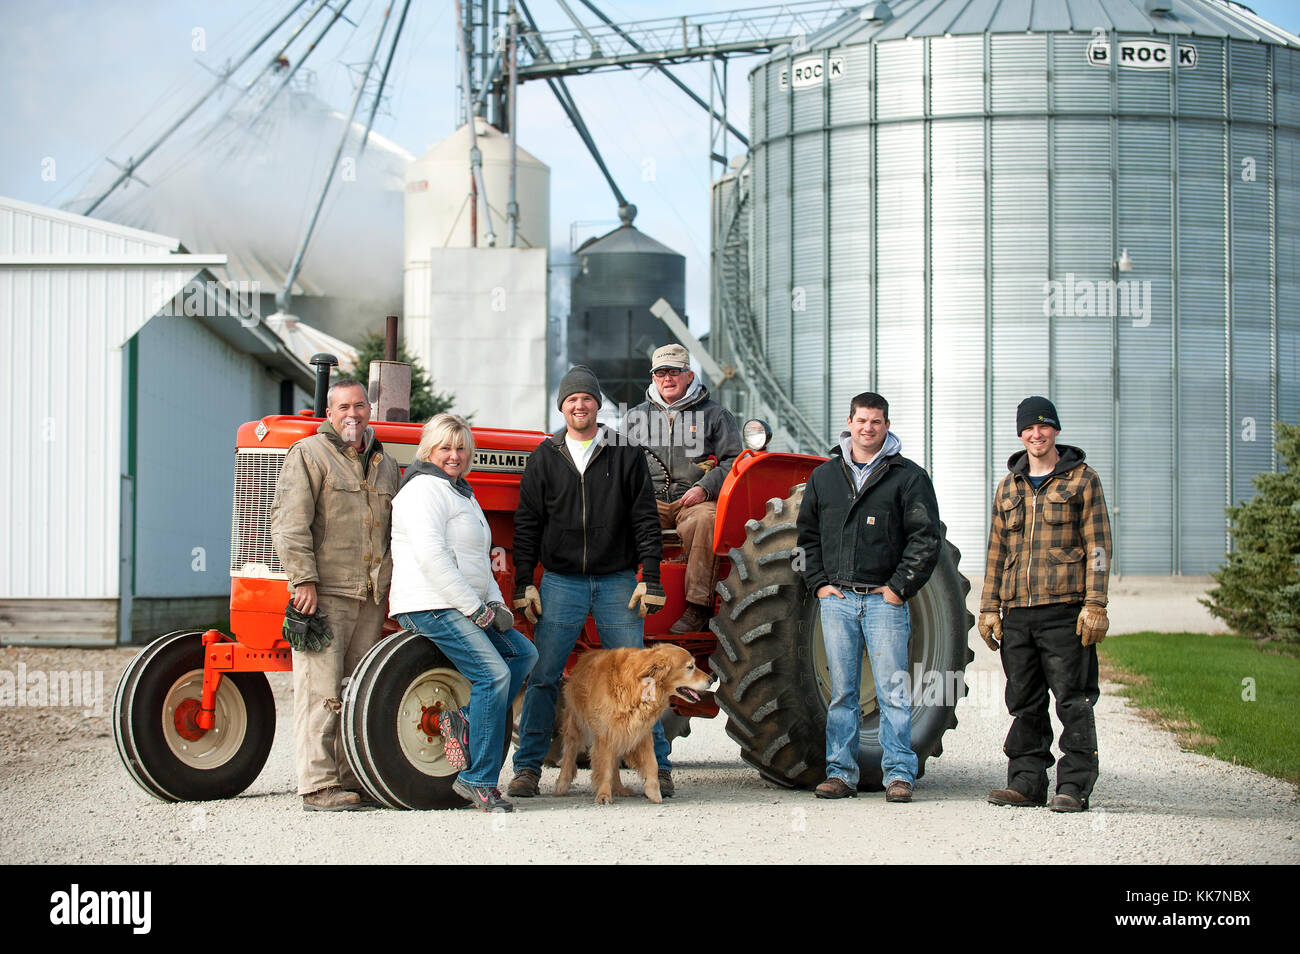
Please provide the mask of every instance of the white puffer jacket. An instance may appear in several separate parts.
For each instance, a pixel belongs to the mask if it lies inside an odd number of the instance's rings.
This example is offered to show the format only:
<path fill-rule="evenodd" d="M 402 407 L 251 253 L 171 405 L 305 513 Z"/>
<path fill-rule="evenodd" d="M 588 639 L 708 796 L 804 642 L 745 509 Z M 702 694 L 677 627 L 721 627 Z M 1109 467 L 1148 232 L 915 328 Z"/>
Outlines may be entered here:
<path fill-rule="evenodd" d="M 475 498 L 462 495 L 445 477 L 422 473 L 408 479 L 392 502 L 392 538 L 393 574 L 389 600 L 389 615 L 453 608 L 471 617 L 483 603 L 504 601 L 491 569 L 491 535 L 487 520 Z"/>

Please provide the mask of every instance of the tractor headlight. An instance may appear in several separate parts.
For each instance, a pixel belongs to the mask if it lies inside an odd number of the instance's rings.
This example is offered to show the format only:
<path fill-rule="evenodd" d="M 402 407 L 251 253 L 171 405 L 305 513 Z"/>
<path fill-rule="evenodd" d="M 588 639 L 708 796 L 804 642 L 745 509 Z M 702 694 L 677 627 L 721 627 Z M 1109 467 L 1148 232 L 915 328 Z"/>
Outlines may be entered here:
<path fill-rule="evenodd" d="M 766 422 L 760 419 L 749 419 L 742 428 L 742 437 L 744 445 L 751 450 L 757 452 L 765 450 L 772 437 L 772 430 Z"/>

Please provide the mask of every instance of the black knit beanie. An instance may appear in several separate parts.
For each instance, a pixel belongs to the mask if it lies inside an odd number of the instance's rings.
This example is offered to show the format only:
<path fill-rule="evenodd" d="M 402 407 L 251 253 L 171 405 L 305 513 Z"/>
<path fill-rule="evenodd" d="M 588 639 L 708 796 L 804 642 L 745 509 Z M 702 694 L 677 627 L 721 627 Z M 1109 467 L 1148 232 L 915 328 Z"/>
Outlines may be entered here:
<path fill-rule="evenodd" d="M 592 395 L 595 399 L 599 408 L 602 403 L 600 385 L 595 373 L 588 366 L 578 365 L 572 368 L 562 377 L 557 394 L 557 409 L 562 410 L 563 401 L 569 396 L 575 393 L 584 393 Z"/>
<path fill-rule="evenodd" d="M 1017 410 L 1017 436 L 1027 428 L 1040 423 L 1050 425 L 1059 431 L 1061 428 L 1055 407 L 1049 399 L 1041 396 L 1031 396 L 1019 403 Z"/>

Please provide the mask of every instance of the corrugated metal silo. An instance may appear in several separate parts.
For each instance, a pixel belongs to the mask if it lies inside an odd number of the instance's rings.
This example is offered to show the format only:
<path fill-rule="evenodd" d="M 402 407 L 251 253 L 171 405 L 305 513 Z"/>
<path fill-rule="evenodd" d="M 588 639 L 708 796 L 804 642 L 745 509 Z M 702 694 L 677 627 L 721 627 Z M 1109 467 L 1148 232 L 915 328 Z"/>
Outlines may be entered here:
<path fill-rule="evenodd" d="M 1252 495 L 1251 476 L 1273 467 L 1273 422 L 1300 416 L 1300 286 L 1296 252 L 1300 226 L 1300 39 L 1235 6 L 1210 0 L 1150 0 L 1144 5 L 1045 0 L 1015 4 L 986 0 L 901 0 L 871 5 L 813 38 L 805 49 L 773 57 L 751 73 L 750 302 L 768 362 L 817 434 L 829 441 L 840 430 L 850 395 L 870 387 L 886 396 L 905 453 L 930 468 L 950 535 L 978 573 L 986 537 L 988 501 L 1009 455 L 1020 448 L 1013 422 L 1017 401 L 1033 392 L 1053 396 L 1065 424 L 1060 441 L 1082 447 L 1104 481 L 1115 531 L 1117 572 L 1132 574 L 1206 573 L 1220 563 L 1226 544 L 1224 505 Z"/>
<path fill-rule="evenodd" d="M 685 258 L 627 223 L 602 236 L 588 241 L 577 249 L 567 333 L 568 363 L 588 365 L 595 371 L 608 398 L 631 406 L 641 402 L 649 380 L 649 355 L 654 348 L 677 340 L 648 309 L 658 298 L 662 297 L 685 319 Z"/>

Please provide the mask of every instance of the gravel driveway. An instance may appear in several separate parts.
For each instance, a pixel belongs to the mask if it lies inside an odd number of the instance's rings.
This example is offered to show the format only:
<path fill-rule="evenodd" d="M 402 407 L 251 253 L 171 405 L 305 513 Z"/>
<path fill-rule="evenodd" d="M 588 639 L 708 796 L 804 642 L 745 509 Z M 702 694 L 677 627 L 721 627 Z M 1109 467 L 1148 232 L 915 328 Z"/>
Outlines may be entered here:
<path fill-rule="evenodd" d="M 592 804 L 588 774 L 580 770 L 574 795 L 521 800 L 515 815 L 487 816 L 474 811 L 430 812 L 304 813 L 294 791 L 288 674 L 272 674 L 279 718 L 275 747 L 261 776 L 242 797 L 215 803 L 166 804 L 151 798 L 131 780 L 116 755 L 108 716 L 117 679 L 134 650 L 70 650 L 0 647 L 0 670 L 55 671 L 76 668 L 104 672 L 104 714 L 87 716 L 68 708 L 0 707 L 0 863 L 49 863 L 470 862 L 864 862 L 1287 863 L 1300 863 L 1300 803 L 1293 785 L 1181 750 L 1170 735 L 1141 720 L 1107 684 L 1097 710 L 1102 772 L 1090 813 L 1075 816 L 989 806 L 983 796 L 1005 778 L 1000 745 L 1009 723 L 1001 702 L 1002 676 L 996 658 L 979 641 L 969 677 L 972 695 L 959 706 L 960 727 L 945 737 L 945 755 L 930 762 L 912 805 L 887 805 L 878 792 L 836 802 L 770 786 L 741 761 L 720 720 L 695 721 L 692 734 L 674 745 L 676 797 L 658 806 L 636 797 L 603 808 Z M 542 791 L 551 791 L 557 770 L 547 769 Z"/>

